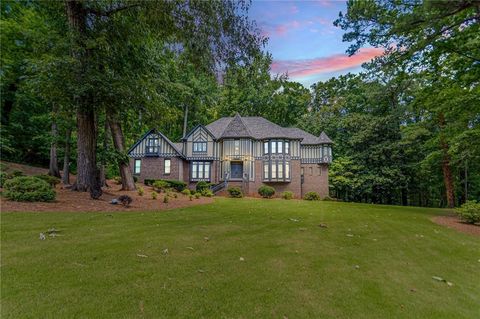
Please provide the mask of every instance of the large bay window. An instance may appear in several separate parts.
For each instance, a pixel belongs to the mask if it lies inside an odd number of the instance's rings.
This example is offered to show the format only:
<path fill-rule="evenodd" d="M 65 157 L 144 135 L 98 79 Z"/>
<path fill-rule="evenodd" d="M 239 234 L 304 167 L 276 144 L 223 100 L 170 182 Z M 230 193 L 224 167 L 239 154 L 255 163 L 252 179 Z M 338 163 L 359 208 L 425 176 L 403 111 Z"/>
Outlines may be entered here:
<path fill-rule="evenodd" d="M 290 162 L 286 161 L 264 161 L 264 172 L 263 177 L 264 181 L 281 182 L 290 180 Z"/>
<path fill-rule="evenodd" d="M 267 154 L 289 154 L 290 152 L 290 145 L 289 141 L 277 140 L 271 140 L 269 141 L 264 141 L 264 155 Z"/>
<path fill-rule="evenodd" d="M 193 161 L 191 164 L 191 179 L 194 180 L 209 180 L 210 178 L 210 167 L 211 163 L 210 162 L 198 161 Z"/>

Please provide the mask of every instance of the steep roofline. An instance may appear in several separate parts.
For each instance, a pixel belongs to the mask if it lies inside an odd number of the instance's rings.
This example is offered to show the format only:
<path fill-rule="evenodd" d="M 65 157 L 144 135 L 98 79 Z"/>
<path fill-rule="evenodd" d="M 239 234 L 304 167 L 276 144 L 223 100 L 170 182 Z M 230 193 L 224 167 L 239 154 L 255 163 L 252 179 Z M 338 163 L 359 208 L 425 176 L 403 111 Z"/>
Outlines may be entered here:
<path fill-rule="evenodd" d="M 199 124 L 198 123 L 195 127 L 190 130 L 188 134 L 180 139 L 183 141 L 187 140 L 189 136 L 193 134 L 194 131 L 201 127 L 206 130 L 209 135 L 215 140 L 217 140 L 216 138 L 207 127 L 206 129 L 205 125 Z"/>
<path fill-rule="evenodd" d="M 177 149 L 177 148 L 170 139 L 158 130 L 155 128 L 148 130 L 132 147 L 131 146 L 127 152 L 127 155 L 129 155 L 132 150 L 139 144 L 149 135 L 152 133 L 155 133 L 159 135 L 164 139 L 165 139 L 170 146 L 175 150 L 180 157 L 184 157 L 183 153 Z"/>

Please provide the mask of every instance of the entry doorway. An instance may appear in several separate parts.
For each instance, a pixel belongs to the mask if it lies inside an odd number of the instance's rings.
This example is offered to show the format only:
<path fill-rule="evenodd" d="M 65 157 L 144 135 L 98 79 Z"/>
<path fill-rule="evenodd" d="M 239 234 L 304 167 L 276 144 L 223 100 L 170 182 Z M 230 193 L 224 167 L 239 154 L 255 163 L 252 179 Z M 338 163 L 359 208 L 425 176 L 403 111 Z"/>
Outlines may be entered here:
<path fill-rule="evenodd" d="M 232 160 L 231 165 L 231 179 L 242 179 L 243 177 L 243 162 L 241 161 L 236 162 L 238 161 L 233 162 Z"/>

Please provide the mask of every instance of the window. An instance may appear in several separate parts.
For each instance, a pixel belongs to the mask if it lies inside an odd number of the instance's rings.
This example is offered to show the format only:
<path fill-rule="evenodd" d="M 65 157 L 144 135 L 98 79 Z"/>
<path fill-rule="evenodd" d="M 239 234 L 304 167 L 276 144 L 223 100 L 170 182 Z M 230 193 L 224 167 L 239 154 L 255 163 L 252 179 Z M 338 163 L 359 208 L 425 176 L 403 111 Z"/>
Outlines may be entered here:
<path fill-rule="evenodd" d="M 271 168 L 271 177 L 272 179 L 276 179 L 277 177 L 277 168 L 276 163 L 272 163 Z"/>
<path fill-rule="evenodd" d="M 273 165 L 277 164 L 277 177 L 278 179 L 282 179 L 284 178 L 283 173 L 283 162 L 277 162 L 279 163 L 274 163 Z"/>
<path fill-rule="evenodd" d="M 206 162 L 194 161 L 191 165 L 191 173 L 192 171 L 191 177 L 193 180 L 198 179 L 210 179 L 210 162 Z"/>
<path fill-rule="evenodd" d="M 165 159 L 164 162 L 164 174 L 170 174 L 171 170 L 171 159 Z"/>
<path fill-rule="evenodd" d="M 266 141 L 264 143 L 264 154 L 268 154 L 269 152 L 269 143 L 270 142 Z"/>
<path fill-rule="evenodd" d="M 273 154 L 277 153 L 276 145 L 276 141 L 272 141 L 271 144 L 271 151 Z"/>
<path fill-rule="evenodd" d="M 289 142 L 287 141 L 285 141 L 285 154 L 289 154 Z"/>
<path fill-rule="evenodd" d="M 149 138 L 147 141 L 146 153 L 158 153 L 159 145 L 159 139 L 157 138 Z"/>
<path fill-rule="evenodd" d="M 134 174 L 140 174 L 141 168 L 141 160 L 139 159 L 135 159 L 134 166 Z"/>
<path fill-rule="evenodd" d="M 239 155 L 240 153 L 240 141 L 238 140 L 234 140 L 234 155 Z"/>
<path fill-rule="evenodd" d="M 206 152 L 207 150 L 207 142 L 193 142 L 193 152 Z"/>
<path fill-rule="evenodd" d="M 285 162 L 285 177 L 286 179 L 290 179 L 290 162 Z"/>
<path fill-rule="evenodd" d="M 283 141 L 278 141 L 277 144 L 277 153 L 279 153 L 279 154 L 283 153 Z"/>
<path fill-rule="evenodd" d="M 269 164 L 268 162 L 264 162 L 264 179 L 269 179 Z"/>

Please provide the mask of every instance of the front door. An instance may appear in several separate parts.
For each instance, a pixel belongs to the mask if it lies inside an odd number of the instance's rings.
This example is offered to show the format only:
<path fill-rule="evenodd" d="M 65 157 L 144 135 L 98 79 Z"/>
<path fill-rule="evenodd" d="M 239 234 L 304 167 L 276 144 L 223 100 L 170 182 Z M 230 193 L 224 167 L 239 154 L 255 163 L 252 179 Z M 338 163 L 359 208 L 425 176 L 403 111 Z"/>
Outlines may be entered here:
<path fill-rule="evenodd" d="M 231 162 L 231 178 L 234 179 L 242 179 L 243 177 L 243 162 Z"/>

